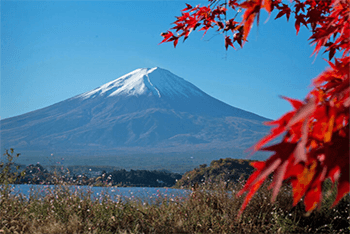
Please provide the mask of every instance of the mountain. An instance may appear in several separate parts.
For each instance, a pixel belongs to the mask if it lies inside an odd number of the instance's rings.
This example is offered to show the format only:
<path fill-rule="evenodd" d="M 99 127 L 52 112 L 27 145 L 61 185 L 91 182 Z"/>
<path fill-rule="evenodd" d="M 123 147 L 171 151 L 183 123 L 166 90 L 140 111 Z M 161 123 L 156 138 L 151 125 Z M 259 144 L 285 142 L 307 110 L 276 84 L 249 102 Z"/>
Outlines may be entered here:
<path fill-rule="evenodd" d="M 188 157 L 189 153 L 196 156 L 210 154 L 213 160 L 225 152 L 223 156 L 234 154 L 238 157 L 244 156 L 243 151 L 253 144 L 268 132 L 269 128 L 261 124 L 268 119 L 228 105 L 208 95 L 192 84 L 166 70 L 157 67 L 150 69 L 138 69 L 93 90 L 44 108 L 11 118 L 0 120 L 1 148 L 2 152 L 10 147 L 25 155 L 27 161 L 41 159 L 52 154 L 65 158 L 72 164 L 92 162 L 110 163 L 118 157 L 118 166 L 128 161 L 130 165 L 135 165 L 137 160 L 150 159 L 156 155 L 159 163 L 149 161 L 149 165 L 157 166 L 163 160 L 172 160 L 173 164 L 181 164 L 180 160 Z M 179 157 L 178 161 L 174 161 L 174 157 Z"/>

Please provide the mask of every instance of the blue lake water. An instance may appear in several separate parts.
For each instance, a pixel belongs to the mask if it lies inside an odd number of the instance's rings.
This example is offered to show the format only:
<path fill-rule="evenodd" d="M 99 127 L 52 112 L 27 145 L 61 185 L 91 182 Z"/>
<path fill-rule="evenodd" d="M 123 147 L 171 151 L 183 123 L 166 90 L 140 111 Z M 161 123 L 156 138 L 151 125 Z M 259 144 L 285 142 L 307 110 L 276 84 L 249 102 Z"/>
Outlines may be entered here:
<path fill-rule="evenodd" d="M 90 194 L 91 199 L 101 199 L 106 196 L 116 201 L 121 200 L 139 200 L 143 202 L 153 202 L 160 198 L 179 199 L 183 199 L 189 196 L 191 192 L 190 190 L 178 189 L 165 188 L 145 187 L 102 187 L 80 186 L 67 186 L 64 188 L 68 188 L 71 194 L 91 193 Z M 59 188 L 55 185 L 12 185 L 11 193 L 15 195 L 21 194 L 28 198 L 34 194 L 41 196 L 44 196 L 52 193 Z"/>

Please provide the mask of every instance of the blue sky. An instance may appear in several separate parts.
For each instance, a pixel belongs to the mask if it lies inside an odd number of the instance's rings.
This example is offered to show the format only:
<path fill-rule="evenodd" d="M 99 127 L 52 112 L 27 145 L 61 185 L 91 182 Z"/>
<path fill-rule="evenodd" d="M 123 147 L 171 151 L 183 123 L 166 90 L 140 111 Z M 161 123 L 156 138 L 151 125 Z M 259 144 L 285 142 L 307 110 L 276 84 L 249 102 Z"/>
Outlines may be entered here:
<path fill-rule="evenodd" d="M 287 23 L 286 18 L 275 20 L 273 14 L 266 24 L 267 15 L 263 13 L 259 27 L 254 26 L 243 49 L 225 51 L 223 35 L 210 30 L 203 39 L 201 32 L 194 32 L 185 43 L 179 43 L 176 49 L 170 43 L 158 45 L 162 39 L 160 33 L 172 27 L 172 23 L 186 4 L 206 4 L 206 1 L 138 1 L 1 1 L 1 98 L 0 115 L 2 119 L 22 114 L 45 107 L 95 88 L 138 68 L 158 66 L 168 70 L 192 83 L 210 95 L 233 106 L 255 113 L 268 118 L 275 119 L 291 109 L 290 104 L 277 96 L 282 95 L 302 100 L 310 89 L 311 80 L 324 70 L 327 65 L 320 54 L 317 58 L 311 56 L 313 49 L 308 40 L 310 33 L 303 27 L 296 37 L 293 21 Z"/>

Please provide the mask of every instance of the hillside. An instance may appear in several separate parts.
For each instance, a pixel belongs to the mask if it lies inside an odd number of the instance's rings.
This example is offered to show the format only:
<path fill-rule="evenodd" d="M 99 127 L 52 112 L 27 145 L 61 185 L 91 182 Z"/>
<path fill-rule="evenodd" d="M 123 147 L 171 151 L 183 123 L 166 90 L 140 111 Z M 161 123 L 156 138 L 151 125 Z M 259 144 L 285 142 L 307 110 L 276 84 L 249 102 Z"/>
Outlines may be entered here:
<path fill-rule="evenodd" d="M 179 179 L 174 187 L 181 188 L 188 188 L 209 182 L 212 183 L 226 182 L 228 186 L 236 182 L 240 179 L 247 179 L 250 174 L 255 170 L 250 164 L 253 160 L 237 159 L 227 158 L 225 159 L 215 160 L 211 162 L 209 166 L 203 164 L 196 168 L 191 171 L 185 173 L 180 180 Z"/>

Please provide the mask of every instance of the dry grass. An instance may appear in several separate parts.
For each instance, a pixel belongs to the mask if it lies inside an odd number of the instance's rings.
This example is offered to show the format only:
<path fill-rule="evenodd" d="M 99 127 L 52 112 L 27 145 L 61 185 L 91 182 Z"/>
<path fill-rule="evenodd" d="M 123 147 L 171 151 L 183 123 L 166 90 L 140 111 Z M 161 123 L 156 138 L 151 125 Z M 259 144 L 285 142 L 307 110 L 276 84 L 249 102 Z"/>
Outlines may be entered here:
<path fill-rule="evenodd" d="M 329 209 L 335 197 L 336 191 L 331 189 L 331 183 L 326 184 L 324 190 L 325 198 L 322 207 L 309 215 L 305 215 L 303 203 L 299 203 L 296 207 L 292 207 L 292 201 L 291 188 L 286 185 L 282 187 L 275 203 L 270 202 L 271 193 L 266 182 L 251 201 L 240 219 L 237 219 L 237 214 L 244 198 L 235 198 L 235 193 L 241 189 L 244 183 L 240 180 L 230 184 L 223 181 L 216 183 L 204 183 L 196 187 L 189 196 L 184 198 L 178 197 L 159 196 L 153 199 L 153 203 L 146 203 L 140 200 L 115 199 L 107 194 L 95 199 L 91 198 L 91 192 L 80 190 L 75 191 L 69 190 L 63 181 L 52 190 L 48 186 L 45 195 L 40 195 L 38 191 L 34 191 L 28 198 L 13 193 L 10 185 L 19 176 L 10 172 L 13 149 L 10 154 L 6 152 L 9 164 L 0 164 L 2 171 L 0 175 L 0 234 L 7 233 L 141 233 L 350 233 L 349 216 L 350 196 L 346 196 L 336 207 Z"/>
<path fill-rule="evenodd" d="M 256 196 L 251 201 L 242 217 L 238 220 L 236 216 L 242 202 L 242 198 L 234 198 L 235 192 L 228 193 L 224 188 L 228 187 L 223 183 L 203 185 L 195 189 L 189 197 L 184 199 L 162 197 L 151 204 L 135 200 L 121 201 L 116 201 L 106 194 L 101 199 L 91 199 L 90 193 L 79 193 L 71 192 L 63 186 L 58 186 L 43 197 L 33 193 L 29 200 L 19 195 L 15 196 L 7 189 L 0 189 L 0 233 L 349 233 L 349 196 L 342 200 L 337 207 L 330 209 L 326 208 L 332 200 L 332 195 L 325 200 L 324 207 L 308 216 L 304 216 L 304 208 L 302 204 L 292 207 L 290 188 L 285 186 L 273 205 L 270 201 L 271 193 L 266 184 L 261 188 Z M 238 191 L 243 183 L 238 181 L 231 189 Z"/>

